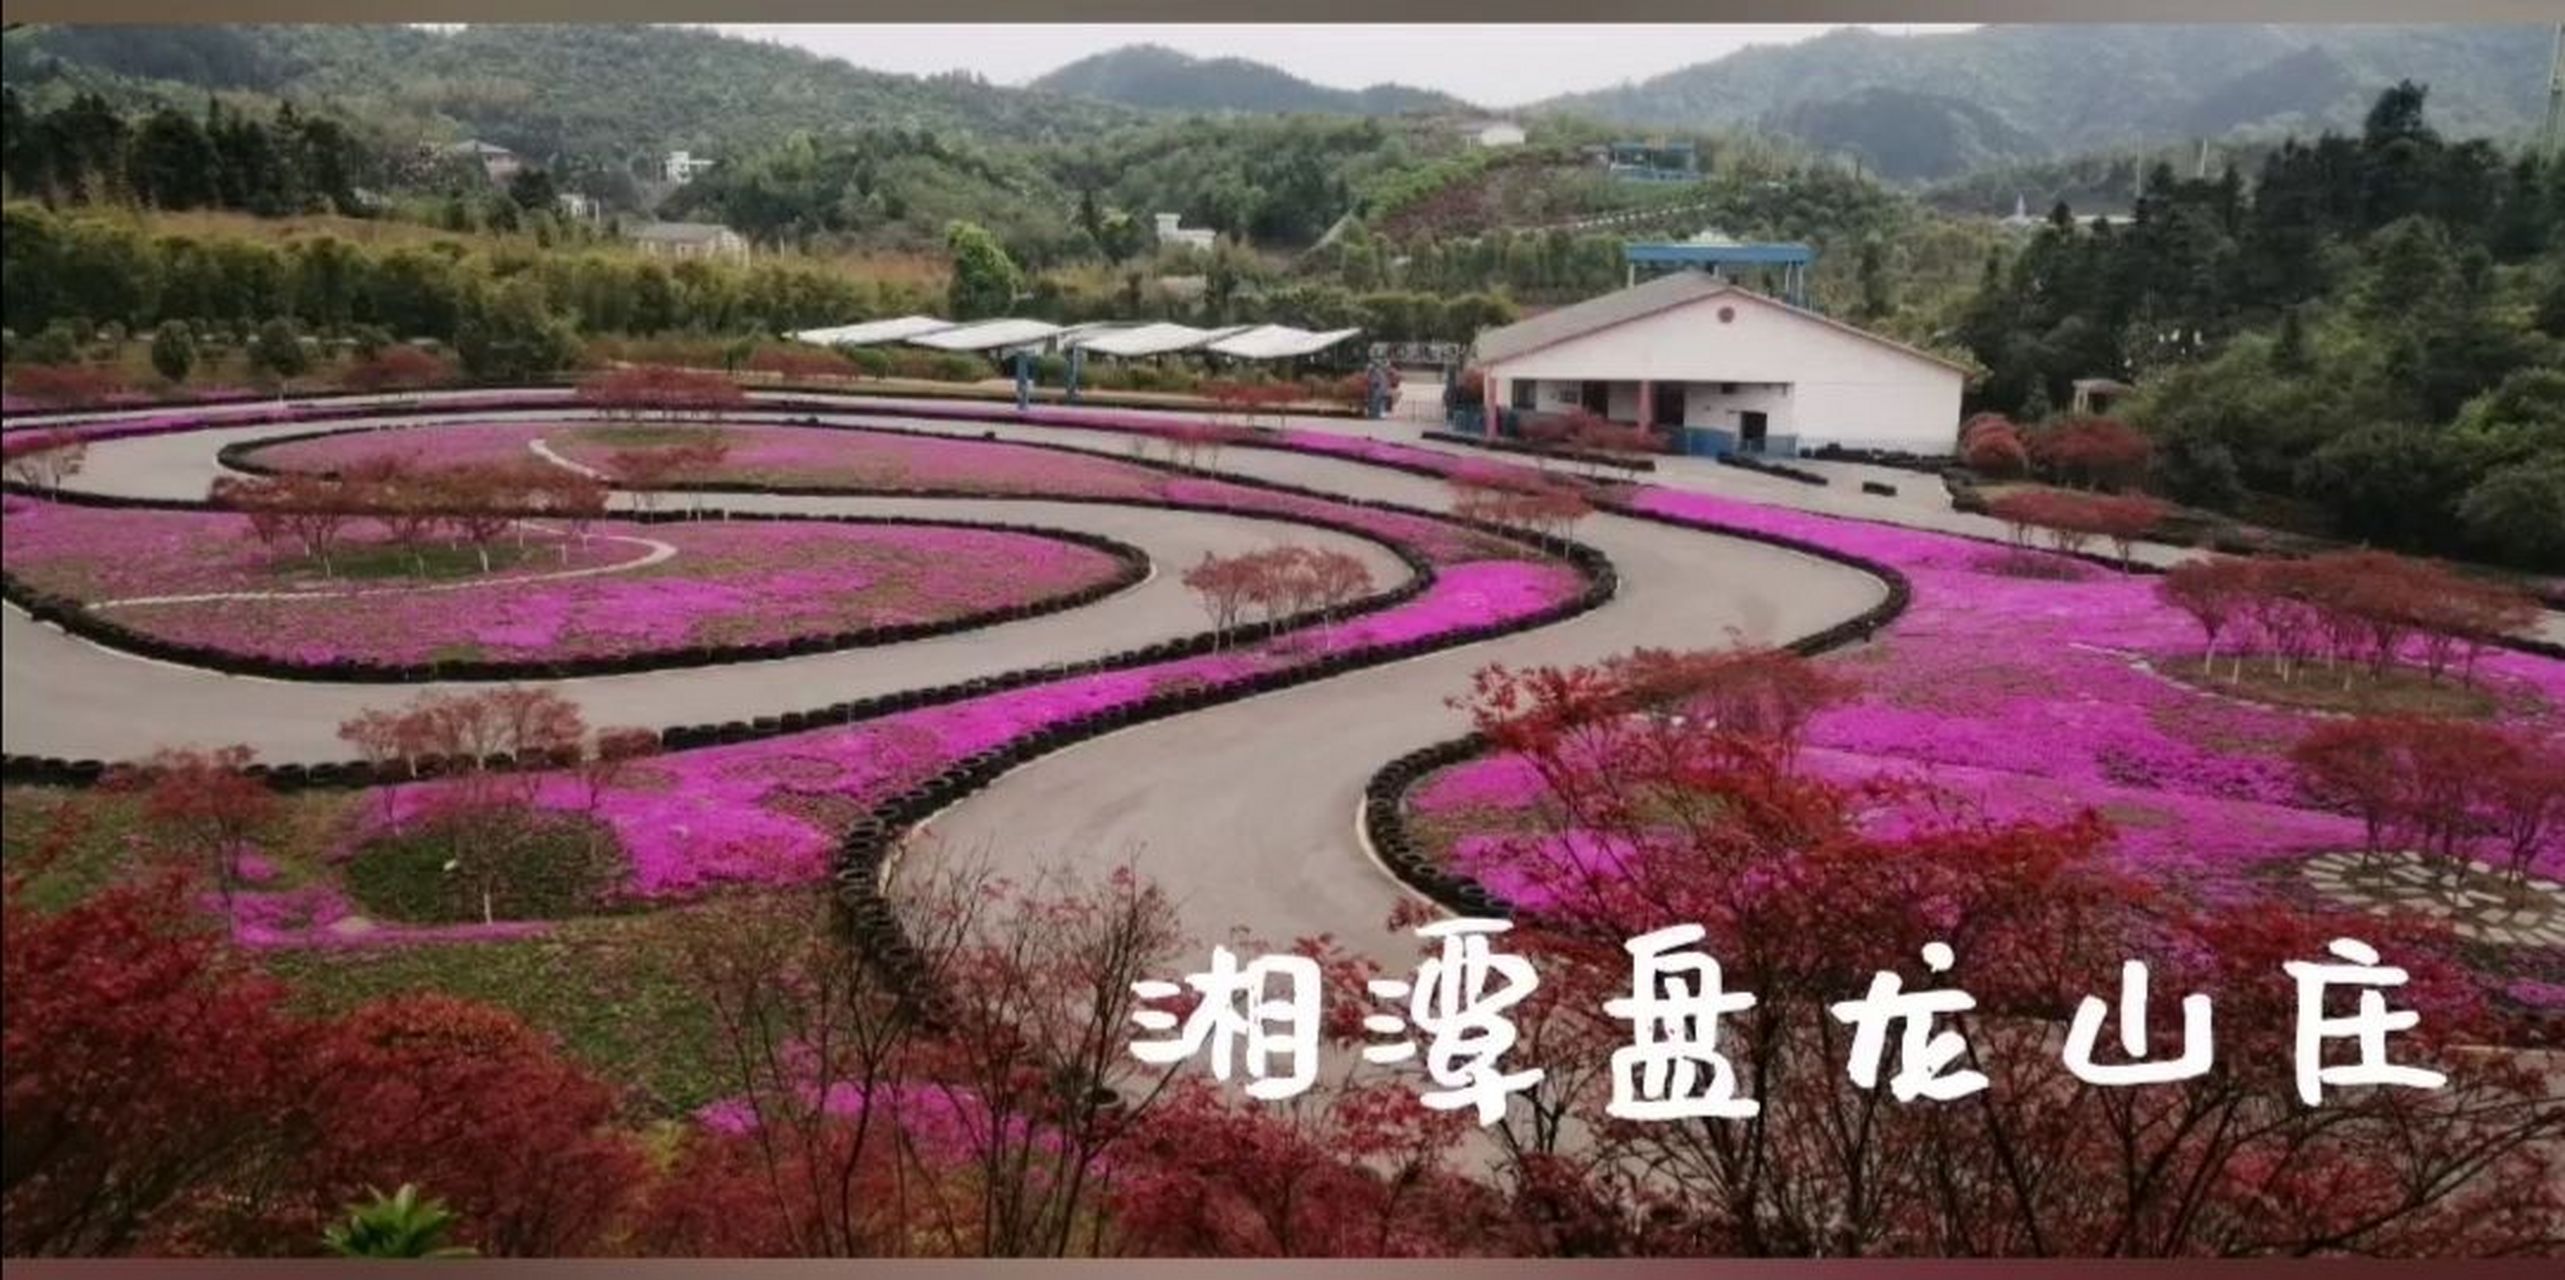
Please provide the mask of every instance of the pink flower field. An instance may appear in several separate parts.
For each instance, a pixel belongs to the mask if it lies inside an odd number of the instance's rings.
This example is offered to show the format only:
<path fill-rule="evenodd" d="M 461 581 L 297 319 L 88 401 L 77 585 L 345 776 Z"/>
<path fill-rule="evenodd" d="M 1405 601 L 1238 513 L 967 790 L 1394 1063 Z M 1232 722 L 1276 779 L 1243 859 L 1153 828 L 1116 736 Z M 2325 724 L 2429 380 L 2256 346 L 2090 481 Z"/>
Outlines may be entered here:
<path fill-rule="evenodd" d="M 1808 766 L 1841 781 L 1908 776 L 1957 794 L 1993 819 L 2063 819 L 2090 808 L 2114 824 L 2116 855 L 2126 868 L 2207 900 L 2243 901 L 2274 890 L 2272 875 L 2306 855 L 2358 846 L 2362 833 L 2354 820 L 2303 806 L 2285 755 L 2317 717 L 2206 693 L 2156 673 L 2158 663 L 2198 655 L 2204 642 L 2191 619 L 2157 600 L 2154 577 L 2094 568 L 2064 580 L 2017 577 L 1997 567 L 2006 550 L 1963 538 L 1740 503 L 1706 495 L 1640 487 L 1628 505 L 1681 521 L 1782 534 L 1900 568 L 1913 584 L 1913 606 L 1873 643 L 1825 660 L 1861 686 L 1852 702 L 1820 715 L 1808 729 Z M 1578 840 L 1526 842 L 1520 835 L 1541 783 L 1523 762 L 1495 756 L 1450 768 L 1411 791 L 1412 808 L 1451 838 L 1450 856 L 1496 891 L 1544 899 L 1543 881 L 1565 866 L 1610 867 L 1609 852 Z M 2482 659 L 2475 677 L 2496 700 L 2503 721 L 2565 731 L 2565 663 L 2502 650 Z M 2565 855 L 2551 848 L 2531 869 L 2552 878 L 2565 871 Z"/>
<path fill-rule="evenodd" d="M 1260 672 L 1305 664 L 1334 653 L 1462 628 L 1484 626 L 1548 607 L 1583 588 L 1575 573 L 1551 563 L 1474 562 L 1448 571 L 1421 598 L 1330 630 L 1128 671 L 1094 674 L 835 728 L 679 752 L 644 761 L 599 794 L 566 773 L 542 778 L 535 802 L 546 809 L 590 814 L 613 829 L 631 866 L 624 892 L 641 900 L 678 901 L 727 887 L 801 885 L 823 878 L 838 831 L 872 804 L 961 760 L 1086 713 L 1132 704 L 1164 689 L 1228 685 Z M 405 927 L 346 933 L 344 899 L 324 887 L 306 886 L 287 903 L 278 894 L 242 893 L 234 931 L 263 945 L 353 945 L 366 939 L 434 941 L 444 936 Z M 393 787 L 387 804 L 364 806 L 370 831 L 396 826 L 431 807 L 439 782 Z M 308 934 L 282 922 L 308 920 Z"/>
<path fill-rule="evenodd" d="M 751 482 L 860 492 L 912 488 L 993 494 L 1141 500 L 1323 519 L 1409 546 L 1442 563 L 1515 555 L 1510 546 L 1434 520 L 1204 478 L 1172 475 L 1101 456 L 988 441 L 825 428 L 733 424 L 680 430 L 716 432 L 733 447 L 720 466 L 697 478 L 716 483 Z M 354 433 L 258 449 L 254 461 L 288 470 L 333 470 L 389 455 L 428 468 L 524 458 L 532 440 L 575 462 L 605 469 L 618 446 L 599 443 L 597 432 L 620 429 L 578 424 L 467 424 Z"/>
<path fill-rule="evenodd" d="M 2000 568 L 2001 548 L 1967 538 L 1638 485 L 1613 490 L 1603 504 L 1703 528 L 1773 533 L 1900 569 L 1915 588 L 1911 609 L 1870 644 L 1827 660 L 1862 687 L 1854 701 L 1820 716 L 1809 731 L 1808 766 L 1844 780 L 1911 775 L 1963 796 L 1996 818 L 2064 817 L 2089 808 L 2113 822 L 2124 865 L 2188 892 L 2232 901 L 2274 891 L 2288 863 L 2357 840 L 2349 820 L 2304 806 L 2284 757 L 2316 716 L 2213 696 L 2157 673 L 2162 663 L 2197 655 L 2203 642 L 2191 620 L 2156 599 L 2156 578 L 2092 568 L 2059 579 L 2027 578 Z M 1082 493 L 1327 518 L 1413 548 L 1437 564 L 1440 580 L 1426 597 L 1317 635 L 1129 672 L 1087 677 L 834 729 L 679 753 L 649 762 L 596 805 L 631 855 L 634 896 L 674 900 L 730 884 L 806 883 L 822 875 L 835 832 L 870 803 L 973 753 L 1090 709 L 1126 704 L 1172 682 L 1218 684 L 1333 650 L 1382 644 L 1533 611 L 1577 590 L 1567 568 L 1434 521 L 1007 444 L 775 426 L 731 426 L 722 477 L 857 488 L 911 486 Z M 1503 891 L 1537 894 L 1514 837 L 1534 782 L 1518 763 L 1495 758 L 1450 769 L 1413 792 L 1414 807 L 1455 836 L 1452 855 Z M 601 461 L 617 447 L 575 438 L 585 427 L 485 424 L 341 438 L 273 449 L 270 462 L 333 467 L 380 450 L 395 435 L 439 442 L 429 463 L 520 453 L 536 437 L 576 461 Z M 2565 663 L 2498 651 L 2475 671 L 2506 721 L 2565 729 Z M 1273 447 L 1455 473 L 1530 472 L 1531 467 L 1319 432 L 1285 431 L 1264 437 Z M 1165 422 L 1074 411 L 1036 411 L 1025 422 L 1160 434 Z M 542 803 L 559 809 L 589 803 L 570 779 L 546 785 Z M 1607 865 L 1609 849 L 1567 849 L 1578 862 Z M 2533 868 L 2548 877 L 2565 871 L 2551 855 Z"/>
<path fill-rule="evenodd" d="M 602 522 L 582 540 L 549 528 L 533 529 L 521 558 L 491 574 L 428 582 L 401 577 L 325 578 L 294 554 L 272 551 L 250 536 L 246 517 L 219 512 L 98 509 L 12 499 L 6 508 L 4 566 L 31 586 L 83 599 L 113 620 L 168 639 L 300 662 L 412 663 L 441 659 L 538 660 L 657 653 L 694 645 L 749 645 L 888 625 L 936 622 L 1060 596 L 1113 578 L 1118 564 L 1100 550 L 1033 535 L 953 527 L 860 525 L 802 521 Z M 360 558 L 373 534 L 362 528 L 339 558 Z"/>
<path fill-rule="evenodd" d="M 466 423 L 366 431 L 277 445 L 255 451 L 253 461 L 288 471 L 333 471 L 388 454 L 427 468 L 529 458 L 534 440 L 562 458 L 610 474 L 617 452 L 698 437 L 716 438 L 729 447 L 720 465 L 681 477 L 688 482 L 773 485 L 866 491 L 927 490 L 1129 498 L 1157 497 L 1164 475 L 1113 460 L 965 438 L 945 439 L 789 425 L 741 424 L 626 427 L 592 422 L 561 423 Z"/>

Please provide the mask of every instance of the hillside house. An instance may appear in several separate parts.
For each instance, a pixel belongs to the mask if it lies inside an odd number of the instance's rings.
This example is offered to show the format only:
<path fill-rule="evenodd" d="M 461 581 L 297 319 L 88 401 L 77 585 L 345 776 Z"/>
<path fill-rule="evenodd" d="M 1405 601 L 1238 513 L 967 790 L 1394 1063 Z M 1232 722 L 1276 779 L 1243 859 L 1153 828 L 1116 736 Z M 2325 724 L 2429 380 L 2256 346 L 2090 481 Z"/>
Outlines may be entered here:
<path fill-rule="evenodd" d="M 628 231 L 627 236 L 639 250 L 650 256 L 682 260 L 688 259 L 742 261 L 750 256 L 750 247 L 745 239 L 727 227 L 718 224 L 677 222 L 654 222 L 637 225 Z"/>

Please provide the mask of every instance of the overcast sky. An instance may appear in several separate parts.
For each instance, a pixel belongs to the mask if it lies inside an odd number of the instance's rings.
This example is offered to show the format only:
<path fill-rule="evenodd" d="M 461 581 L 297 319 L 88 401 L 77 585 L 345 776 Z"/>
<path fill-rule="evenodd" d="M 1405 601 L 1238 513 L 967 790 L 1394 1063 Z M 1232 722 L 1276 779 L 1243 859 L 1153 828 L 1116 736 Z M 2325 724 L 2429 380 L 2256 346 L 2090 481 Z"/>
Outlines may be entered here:
<path fill-rule="evenodd" d="M 1512 106 L 1564 93 L 1607 87 L 1706 61 L 1750 44 L 1795 42 L 1840 25 L 1159 25 L 821 25 L 715 24 L 719 30 L 752 38 L 786 42 L 865 67 L 914 75 L 968 69 L 1000 84 L 1021 84 L 1071 61 L 1125 44 L 1156 43 L 1202 57 L 1237 56 L 1265 62 L 1319 84 L 1352 89 L 1389 81 L 1444 91 L 1485 106 Z M 1893 34 L 1965 30 L 1965 25 L 1870 25 Z"/>

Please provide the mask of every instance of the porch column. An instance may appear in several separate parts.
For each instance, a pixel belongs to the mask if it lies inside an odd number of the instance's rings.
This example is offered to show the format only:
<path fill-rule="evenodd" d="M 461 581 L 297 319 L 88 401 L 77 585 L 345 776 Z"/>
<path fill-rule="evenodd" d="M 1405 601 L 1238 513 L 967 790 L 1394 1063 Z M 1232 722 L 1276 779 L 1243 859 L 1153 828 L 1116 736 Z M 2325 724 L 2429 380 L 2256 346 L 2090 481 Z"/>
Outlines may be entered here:
<path fill-rule="evenodd" d="M 1491 369 L 1484 377 L 1484 385 L 1482 389 L 1483 409 L 1483 437 L 1491 441 L 1497 436 L 1497 414 L 1502 410 L 1498 396 L 1499 379 Z"/>
<path fill-rule="evenodd" d="M 1638 382 L 1638 406 L 1634 421 L 1643 428 L 1653 427 L 1653 410 L 1652 381 L 1644 378 Z"/>

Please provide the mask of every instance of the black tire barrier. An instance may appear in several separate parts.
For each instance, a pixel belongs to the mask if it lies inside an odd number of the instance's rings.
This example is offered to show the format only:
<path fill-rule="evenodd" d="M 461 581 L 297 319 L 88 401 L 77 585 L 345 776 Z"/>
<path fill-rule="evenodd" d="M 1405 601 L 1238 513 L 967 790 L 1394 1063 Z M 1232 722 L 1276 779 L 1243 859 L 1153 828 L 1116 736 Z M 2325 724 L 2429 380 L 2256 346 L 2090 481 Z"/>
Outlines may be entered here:
<path fill-rule="evenodd" d="M 1875 481 L 1864 481 L 1861 485 L 1861 493 L 1878 496 L 1895 497 L 1898 493 L 1897 487 L 1883 482 Z"/>
<path fill-rule="evenodd" d="M 843 838 L 833 876 L 849 933 L 898 991 L 931 1015 L 936 996 L 924 987 L 931 971 L 880 892 L 879 869 L 916 821 L 994 780 L 1000 770 L 973 769 L 941 803 L 920 789 L 887 796 Z M 1234 701 L 1326 677 L 1335 672 L 1547 626 L 1599 606 L 1617 590 L 1617 571 L 1592 547 L 1383 502 L 1348 499 L 1294 486 L 1140 460 L 1118 459 L 1185 474 L 1212 474 L 1229 483 L 1391 511 L 1465 527 L 1522 545 L 1555 549 L 1587 578 L 1581 595 L 1524 618 L 1380 647 L 1322 673 L 1312 664 L 1221 687 L 1219 701 Z M 1374 775 L 1366 789 L 1365 830 L 1395 873 L 1429 897 L 1457 910 L 1503 912 L 1504 904 L 1470 879 L 1424 863 L 1399 818 L 1404 791 L 1419 777 L 1484 750 L 1484 743 L 1471 735 L 1414 751 Z M 1889 587 L 1884 600 L 1863 613 L 1785 646 L 1809 655 L 1865 640 L 1909 607 L 1912 584 L 1894 567 L 1781 535 L 1647 512 L 1614 501 L 1607 510 L 1632 518 L 1778 546 L 1869 571 Z M 1092 713 L 1035 730 L 1015 743 L 1027 760 L 1126 725 L 1177 713 L 1173 696 L 1162 693 L 1107 713 Z M 948 686 L 833 704 L 817 713 L 832 724 L 969 697 Z M 1134 651 L 1111 657 L 1030 668 L 991 679 L 991 690 L 1155 663 Z M 52 778 L 74 786 L 95 781 L 104 765 L 10 756 L 0 762 L 0 778 Z M 1431 586 L 1433 568 L 1407 548 L 1386 543 L 1417 574 L 1406 585 L 1337 614 L 1337 620 L 1411 599 Z M 661 732 L 669 749 L 711 741 L 715 727 L 681 726 Z M 1428 464 L 1324 455 L 1434 479 L 1445 474 Z M 1324 621 L 1312 617 L 1240 631 L 1269 636 Z M 356 766 L 348 776 L 404 780 L 394 768 Z M 1019 441 L 1018 445 L 1113 457 L 1073 446 Z M 1219 641 L 1205 632 L 1184 643 L 1208 653 Z M 274 775 L 306 782 L 303 766 L 278 766 Z M 2532 641 L 2519 646 L 2536 653 L 2560 648 Z M 1113 424 L 1067 424 L 1110 432 Z M 1264 518 L 1282 518 L 1268 512 L 1242 512 Z M 1246 447 L 1289 447 L 1240 442 Z"/>
<path fill-rule="evenodd" d="M 1717 456 L 1717 461 L 1722 465 L 1814 486 L 1827 486 L 1831 484 L 1829 477 L 1803 469 L 1766 461 L 1752 455 L 1737 453 L 1724 453 Z"/>
<path fill-rule="evenodd" d="M 471 406 L 485 412 L 527 407 L 585 407 L 570 395 L 576 384 L 566 377 L 543 384 L 462 380 L 431 387 L 363 391 L 345 390 L 295 392 L 255 399 L 171 399 L 145 405 L 37 410 L 0 416 L 0 421 L 26 431 L 80 425 L 143 414 L 244 410 L 238 414 L 226 414 L 221 426 L 300 420 L 305 409 L 324 409 L 352 401 L 391 396 L 439 396 L 477 392 L 526 393 L 550 390 L 550 397 L 519 403 L 491 399 Z M 934 389 L 839 386 L 779 382 L 743 387 L 751 396 L 750 404 L 773 403 L 793 395 L 834 397 L 848 400 L 919 401 L 965 420 L 1020 421 L 1010 392 L 998 395 L 938 394 Z M 1173 404 L 1154 399 L 1136 399 L 1116 391 L 1082 388 L 1077 404 L 1036 398 L 1036 411 L 1095 409 L 1159 412 L 1218 412 L 1213 403 Z M 1295 417 L 1367 419 L 1366 411 L 1314 401 L 1287 411 Z M 371 415 L 416 410 L 436 402 L 388 400 L 378 405 L 347 405 Z M 245 405 L 283 406 L 283 412 L 270 408 L 263 419 Z M 60 417 L 60 422 L 29 422 L 24 419 Z"/>
<path fill-rule="evenodd" d="M 1412 889 L 1447 909 L 1463 915 L 1495 917 L 1512 915 L 1512 907 L 1469 876 L 1426 860 L 1405 820 L 1406 795 L 1413 784 L 1436 771 L 1484 754 L 1490 745 L 1482 735 L 1472 733 L 1419 748 L 1382 765 L 1365 783 L 1362 824 L 1365 835 L 1390 871 Z M 1808 658 L 1865 641 L 1912 607 L 1912 581 L 1895 566 L 1785 535 L 1619 506 L 1615 513 L 1634 519 L 1766 544 L 1861 570 L 1882 581 L 1887 589 L 1881 600 L 1859 614 L 1780 646 Z"/>
<path fill-rule="evenodd" d="M 1492 438 L 1460 432 L 1428 430 L 1420 437 L 1426 440 L 1510 454 L 1544 458 L 1610 468 L 1633 473 L 1652 473 L 1658 469 L 1653 459 L 1626 457 L 1570 448 L 1550 448 L 1502 438 Z"/>
<path fill-rule="evenodd" d="M 1326 529 L 1382 547 L 1408 567 L 1409 581 L 1323 616 L 1313 613 L 1239 626 L 1225 639 L 1205 631 L 1172 643 L 1171 656 L 1199 656 L 1224 646 L 1268 639 L 1397 607 L 1430 591 L 1437 579 L 1434 567 L 1419 553 L 1356 524 L 1303 513 L 1210 503 L 1138 499 L 1098 499 L 1109 504 L 1232 515 Z M 1606 558 L 1592 548 L 1563 539 L 1548 539 L 1492 523 L 1380 500 L 1348 498 L 1307 487 L 1147 460 L 1124 459 L 1102 451 L 1051 442 L 1011 442 L 1021 446 L 1121 461 L 1182 475 L 1211 477 L 1238 487 L 1403 516 L 1470 531 L 1568 561 L 1590 581 L 1575 613 L 1600 604 L 1618 584 Z M 1059 663 L 987 678 L 979 690 L 958 685 L 909 690 L 848 704 L 830 721 L 848 723 L 1060 678 Z M 658 731 L 663 748 L 673 750 L 748 741 L 759 735 L 745 723 L 671 727 Z M 1066 675 L 1082 675 L 1152 665 L 1166 657 L 1137 650 L 1066 665 Z M 208 509 L 208 503 L 119 499 L 101 505 L 187 509 Z M 379 776 L 381 782 L 440 776 L 435 761 L 422 761 L 414 773 Z M 1433 477 L 1441 474 L 1428 466 L 1361 460 L 1364 464 Z M 836 429 L 950 439 L 945 433 L 840 426 Z M 466 416 L 493 411 L 486 402 L 418 416 Z M 15 779 L 25 757 L 0 758 L 0 779 Z M 1516 627 L 1497 626 L 1478 640 L 1557 620 L 1535 617 Z M 644 512 L 644 521 L 694 519 L 691 512 Z M 300 434 L 296 439 L 386 429 L 364 426 Z M 349 774 L 348 786 L 375 785 L 378 774 Z M 1405 657 L 1443 647 L 1444 642 L 1416 645 L 1402 651 Z M 820 488 L 819 493 L 844 494 L 851 490 Z M 293 787 L 310 785 L 298 772 Z M 1328 668 L 1330 673 L 1352 669 L 1347 665 Z M 286 437 L 272 437 L 258 443 L 273 444 Z M 988 497 L 984 494 L 952 494 L 956 497 Z"/>
<path fill-rule="evenodd" d="M 726 521 L 943 528 L 1039 537 L 1100 552 L 1114 562 L 1108 578 L 1037 601 L 1001 606 L 934 622 L 913 622 L 746 644 L 684 646 L 611 655 L 513 660 L 443 660 L 420 663 L 393 663 L 351 659 L 312 661 L 277 658 L 170 640 L 102 616 L 80 601 L 33 588 L 16 575 L 0 570 L 0 600 L 102 647 L 230 675 L 331 683 L 404 684 L 581 678 L 711 666 L 892 645 L 963 633 L 1085 607 L 1137 586 L 1149 577 L 1153 565 L 1143 549 L 1099 534 L 1010 523 L 876 516 L 725 512 L 718 517 Z M 214 510 L 211 504 L 162 501 L 105 503 L 126 509 Z M 640 512 L 629 523 L 656 524 L 680 518 L 672 513 Z"/>
<path fill-rule="evenodd" d="M 1954 467 L 1956 460 L 1952 456 L 1916 454 L 1912 452 L 1848 447 L 1829 442 L 1807 452 L 1805 456 L 1824 461 L 1843 461 L 1916 472 L 1929 475 L 1939 475 Z"/>
<path fill-rule="evenodd" d="M 1525 617 L 1329 656 L 1301 666 L 1264 672 L 1231 684 L 1164 691 L 1037 729 L 1004 747 L 957 761 L 914 788 L 882 799 L 841 837 L 831 872 L 841 927 L 862 950 L 877 977 L 898 996 L 929 1010 L 936 1005 L 932 968 L 924 963 L 881 889 L 880 871 L 888 851 L 898 848 L 916 824 L 994 782 L 1016 764 L 1119 729 L 1325 679 L 1342 672 L 1546 626 L 1600 606 L 1615 594 L 1604 574 L 1610 562 L 1592 547 L 1570 542 L 1561 555 L 1585 577 L 1586 587 L 1577 595 Z M 1476 898 L 1462 899 L 1489 913 L 1501 913 L 1504 905 L 1481 889 Z M 1433 870 L 1411 859 L 1409 873 L 1423 878 Z M 1454 892 L 1469 885 L 1455 879 L 1447 888 Z"/>

